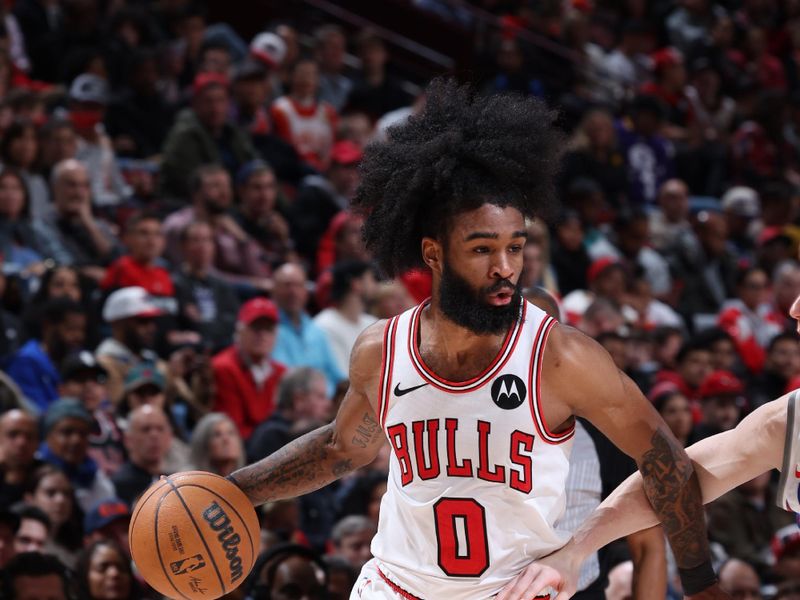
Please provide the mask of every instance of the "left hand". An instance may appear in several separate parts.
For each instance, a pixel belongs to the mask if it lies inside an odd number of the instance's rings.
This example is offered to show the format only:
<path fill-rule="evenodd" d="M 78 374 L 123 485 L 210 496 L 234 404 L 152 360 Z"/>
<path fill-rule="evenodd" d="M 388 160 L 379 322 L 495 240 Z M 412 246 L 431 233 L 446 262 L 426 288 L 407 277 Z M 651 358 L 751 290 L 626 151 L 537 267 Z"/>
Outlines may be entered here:
<path fill-rule="evenodd" d="M 558 592 L 553 600 L 566 600 L 575 594 L 579 573 L 580 563 L 567 546 L 558 551 L 531 564 L 503 588 L 500 593 L 496 596 L 496 600 L 531 600 L 540 595 L 547 595 L 549 587 Z"/>

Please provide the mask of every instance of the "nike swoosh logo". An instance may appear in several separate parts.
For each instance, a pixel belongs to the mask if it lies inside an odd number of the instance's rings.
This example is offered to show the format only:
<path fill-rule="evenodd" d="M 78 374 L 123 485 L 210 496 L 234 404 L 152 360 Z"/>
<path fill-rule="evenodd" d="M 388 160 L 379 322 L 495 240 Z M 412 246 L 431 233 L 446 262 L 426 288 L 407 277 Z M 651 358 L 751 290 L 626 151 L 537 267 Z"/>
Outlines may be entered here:
<path fill-rule="evenodd" d="M 394 396 L 399 397 L 405 395 L 418 389 L 428 385 L 428 383 L 424 383 L 416 386 L 404 389 L 401 389 L 398 382 L 394 390 Z"/>

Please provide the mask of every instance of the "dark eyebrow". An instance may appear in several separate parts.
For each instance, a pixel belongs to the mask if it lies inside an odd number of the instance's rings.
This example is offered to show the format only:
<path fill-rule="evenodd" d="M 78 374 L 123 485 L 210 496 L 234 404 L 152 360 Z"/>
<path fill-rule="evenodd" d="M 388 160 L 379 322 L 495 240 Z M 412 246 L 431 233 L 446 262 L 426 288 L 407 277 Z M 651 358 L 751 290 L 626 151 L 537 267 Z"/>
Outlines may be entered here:
<path fill-rule="evenodd" d="M 473 240 L 480 239 L 490 239 L 495 240 L 500 238 L 499 234 L 495 232 L 479 232 L 474 232 L 467 235 L 464 241 L 468 242 Z M 526 239 L 529 237 L 528 232 L 524 230 L 520 230 L 513 233 L 511 237 L 513 238 L 517 238 L 521 237 Z"/>
<path fill-rule="evenodd" d="M 499 233 L 483 232 L 474 232 L 467 235 L 464 241 L 471 241 L 477 239 L 492 239 L 494 240 L 499 238 Z"/>

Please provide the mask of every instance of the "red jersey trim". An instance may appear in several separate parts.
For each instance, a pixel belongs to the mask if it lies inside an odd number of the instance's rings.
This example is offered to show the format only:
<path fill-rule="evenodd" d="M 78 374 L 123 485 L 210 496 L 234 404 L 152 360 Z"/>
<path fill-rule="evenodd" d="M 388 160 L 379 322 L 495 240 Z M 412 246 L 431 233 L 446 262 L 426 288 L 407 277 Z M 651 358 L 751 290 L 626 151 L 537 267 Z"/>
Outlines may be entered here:
<path fill-rule="evenodd" d="M 393 591 L 402 597 L 408 600 L 423 600 L 405 590 L 395 583 L 388 578 L 379 567 L 376 566 L 376 569 L 383 580 Z"/>
<path fill-rule="evenodd" d="M 534 423 L 540 438 L 547 443 L 556 445 L 567 441 L 574 435 L 575 429 L 574 423 L 568 430 L 558 434 L 552 433 L 545 422 L 541 402 L 541 373 L 542 359 L 547 340 L 552 329 L 557 322 L 548 316 L 541 324 L 537 333 L 531 358 L 528 386 L 530 391 L 529 402 Z"/>
<path fill-rule="evenodd" d="M 398 317 L 393 317 L 387 324 L 384 335 L 383 359 L 382 364 L 382 379 L 380 392 L 379 411 L 379 422 L 382 428 L 385 429 L 385 422 L 388 411 L 390 399 L 395 347 L 395 337 Z"/>
<path fill-rule="evenodd" d="M 417 340 L 419 332 L 420 320 L 420 314 L 430 300 L 426 300 L 414 310 L 409 328 L 408 341 L 408 349 L 412 364 L 423 379 L 439 390 L 452 393 L 463 393 L 475 391 L 491 380 L 505 365 L 513 354 L 522 332 L 527 310 L 527 301 L 521 301 L 520 314 L 513 328 L 508 331 L 504 340 L 503 345 L 491 364 L 480 374 L 466 381 L 460 382 L 454 382 L 441 378 L 428 368 L 419 352 Z"/>

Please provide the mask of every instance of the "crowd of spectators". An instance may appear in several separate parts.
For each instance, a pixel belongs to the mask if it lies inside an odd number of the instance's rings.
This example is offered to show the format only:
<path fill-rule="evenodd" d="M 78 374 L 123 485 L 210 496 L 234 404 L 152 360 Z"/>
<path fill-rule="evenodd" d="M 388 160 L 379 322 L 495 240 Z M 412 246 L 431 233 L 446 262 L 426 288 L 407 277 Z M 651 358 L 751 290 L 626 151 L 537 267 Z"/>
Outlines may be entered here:
<path fill-rule="evenodd" d="M 36 589 L 94 600 L 155 598 L 131 565 L 126 530 L 136 498 L 160 475 L 196 468 L 224 475 L 332 419 L 345 388 L 350 350 L 362 329 L 422 301 L 430 292 L 430 275 L 415 271 L 389 282 L 375 268 L 361 240 L 361 219 L 349 211 L 365 146 L 425 107 L 425 92 L 413 96 L 391 67 L 391 46 L 375 31 L 275 21 L 250 40 L 223 23 L 210 23 L 202 6 L 185 0 L 6 0 L 0 8 L 0 338 L 0 564 L 3 598 L 36 598 Z M 521 287 L 534 303 L 553 295 L 559 319 L 595 338 L 639 385 L 683 445 L 731 428 L 754 408 L 800 386 L 800 345 L 788 310 L 800 292 L 800 3 L 793 0 L 683 1 L 500 0 L 414 0 L 413 5 L 478 39 L 471 76 L 480 91 L 534 94 L 559 110 L 567 141 L 558 188 L 562 207 L 552 223 L 530 222 Z M 338 483 L 296 500 L 271 503 L 260 509 L 263 553 L 249 582 L 230 597 L 261 599 L 280 589 L 311 597 L 347 598 L 375 531 L 390 457 L 385 448 L 375 463 Z M 709 527 L 724 588 L 740 598 L 800 599 L 800 527 L 773 503 L 775 478 L 767 474 L 725 495 L 708 507 Z M 573 461 L 596 474 L 596 502 L 636 466 L 621 460 L 589 424 L 580 424 Z M 582 587 L 626 598 L 648 542 L 629 538 L 629 546 L 604 553 Z M 668 595 L 681 597 L 670 566 Z"/>

